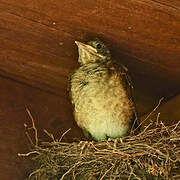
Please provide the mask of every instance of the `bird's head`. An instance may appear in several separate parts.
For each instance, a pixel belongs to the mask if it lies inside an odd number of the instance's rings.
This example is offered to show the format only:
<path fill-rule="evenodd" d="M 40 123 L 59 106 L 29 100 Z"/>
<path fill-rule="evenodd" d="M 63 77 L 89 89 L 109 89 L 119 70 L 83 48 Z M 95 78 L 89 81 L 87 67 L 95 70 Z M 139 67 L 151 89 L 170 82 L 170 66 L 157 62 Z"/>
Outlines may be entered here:
<path fill-rule="evenodd" d="M 81 65 L 88 63 L 99 62 L 104 62 L 109 61 L 111 57 L 110 52 L 106 45 L 101 41 L 99 39 L 95 39 L 95 40 L 90 41 L 87 43 L 82 43 L 78 41 L 75 41 L 75 42 L 78 47 L 79 54 L 79 58 L 78 60 Z"/>

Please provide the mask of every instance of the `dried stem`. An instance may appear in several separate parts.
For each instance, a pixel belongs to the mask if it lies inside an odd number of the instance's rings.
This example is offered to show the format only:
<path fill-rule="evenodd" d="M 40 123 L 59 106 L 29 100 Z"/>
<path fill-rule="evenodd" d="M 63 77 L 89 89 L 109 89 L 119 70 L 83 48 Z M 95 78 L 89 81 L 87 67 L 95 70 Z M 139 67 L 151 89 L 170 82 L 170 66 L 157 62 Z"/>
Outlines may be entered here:
<path fill-rule="evenodd" d="M 27 107 L 26 110 L 31 120 L 32 124 L 32 129 L 34 130 L 35 136 L 35 145 L 38 146 L 38 135 L 37 130 L 35 126 L 35 123 L 33 122 L 35 122 L 33 117 L 31 113 Z"/>

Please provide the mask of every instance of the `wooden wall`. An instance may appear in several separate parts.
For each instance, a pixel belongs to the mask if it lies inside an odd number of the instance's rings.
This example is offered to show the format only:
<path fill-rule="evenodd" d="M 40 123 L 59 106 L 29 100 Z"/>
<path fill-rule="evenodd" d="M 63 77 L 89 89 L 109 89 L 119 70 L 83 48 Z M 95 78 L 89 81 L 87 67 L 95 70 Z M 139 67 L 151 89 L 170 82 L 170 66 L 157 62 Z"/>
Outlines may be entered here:
<path fill-rule="evenodd" d="M 69 128 L 73 130 L 67 134 L 66 140 L 72 140 L 72 137 L 80 138 L 83 136 L 73 120 L 71 107 L 67 93 L 67 81 L 69 73 L 78 66 L 77 59 L 77 48 L 73 41 L 77 40 L 84 41 L 92 39 L 94 37 L 99 37 L 106 41 L 112 52 L 113 59 L 127 66 L 134 82 L 136 98 L 139 113 L 142 115 L 151 111 L 154 106 L 158 102 L 160 97 L 170 97 L 180 92 L 180 0 L 123 0 L 125 1 L 106 0 L 66 0 L 62 1 L 54 0 L 43 0 L 39 1 L 31 0 L 10 0 L 0 1 L 0 126 L 0 140 L 1 144 L 0 151 L 1 155 L 0 164 L 0 176 L 4 179 L 25 179 L 30 169 L 29 162 L 23 164 L 22 160 L 16 156 L 18 152 L 23 152 L 28 149 L 28 145 L 24 129 L 24 123 L 30 125 L 30 121 L 25 110 L 25 106 L 29 108 L 35 118 L 37 126 L 40 132 L 40 138 L 46 138 L 41 134 L 44 128 L 53 133 L 58 137 Z"/>

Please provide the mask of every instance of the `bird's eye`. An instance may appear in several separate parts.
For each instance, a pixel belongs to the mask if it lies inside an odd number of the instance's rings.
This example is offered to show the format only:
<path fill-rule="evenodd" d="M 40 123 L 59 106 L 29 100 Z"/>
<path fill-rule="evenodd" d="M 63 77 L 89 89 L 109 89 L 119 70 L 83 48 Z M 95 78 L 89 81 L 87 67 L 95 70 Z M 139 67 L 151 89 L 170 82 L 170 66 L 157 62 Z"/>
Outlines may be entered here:
<path fill-rule="evenodd" d="M 96 46 L 97 49 L 101 49 L 102 45 L 101 47 L 101 44 L 98 43 Z"/>

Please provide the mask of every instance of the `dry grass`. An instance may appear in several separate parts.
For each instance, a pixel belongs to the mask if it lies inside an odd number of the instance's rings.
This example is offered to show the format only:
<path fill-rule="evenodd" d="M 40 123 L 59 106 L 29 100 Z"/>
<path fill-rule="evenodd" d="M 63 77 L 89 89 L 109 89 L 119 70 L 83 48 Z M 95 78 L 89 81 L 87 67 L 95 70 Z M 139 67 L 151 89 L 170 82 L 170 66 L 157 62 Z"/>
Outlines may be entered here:
<path fill-rule="evenodd" d="M 80 180 L 97 180 L 110 179 L 114 180 L 119 179 L 180 179 L 180 175 L 179 171 L 180 165 L 180 122 L 171 126 L 166 126 L 162 123 L 157 123 L 156 128 L 152 129 L 149 127 L 139 134 L 135 136 L 130 136 L 122 138 L 100 142 L 90 141 L 84 141 L 69 143 L 61 142 L 62 138 L 56 141 L 52 134 L 45 132 L 51 139 L 51 141 L 38 143 L 37 132 L 32 117 L 31 117 L 33 126 L 32 127 L 35 133 L 35 142 L 32 151 L 26 154 L 17 154 L 20 156 L 25 156 L 30 157 L 35 161 L 36 165 L 35 170 L 30 175 L 30 179 L 57 180 L 75 179 Z M 28 112 L 30 116 L 29 110 Z"/>

